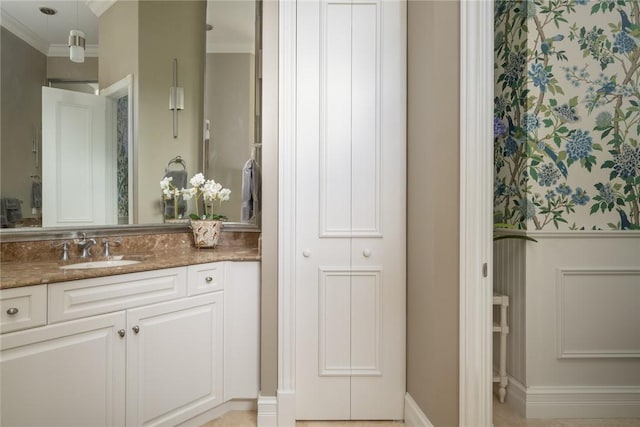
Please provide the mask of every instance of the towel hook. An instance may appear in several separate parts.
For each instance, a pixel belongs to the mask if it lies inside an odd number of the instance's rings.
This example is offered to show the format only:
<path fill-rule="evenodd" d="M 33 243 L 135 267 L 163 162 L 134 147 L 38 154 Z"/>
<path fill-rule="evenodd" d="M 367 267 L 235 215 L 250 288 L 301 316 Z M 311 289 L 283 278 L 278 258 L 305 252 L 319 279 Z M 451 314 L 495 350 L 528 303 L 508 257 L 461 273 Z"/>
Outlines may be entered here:
<path fill-rule="evenodd" d="M 170 160 L 168 163 L 166 170 L 165 168 L 165 173 L 168 172 L 168 171 L 171 166 L 172 165 L 177 164 L 182 166 L 185 171 L 186 169 L 186 164 L 185 162 L 180 155 L 178 155 Z"/>

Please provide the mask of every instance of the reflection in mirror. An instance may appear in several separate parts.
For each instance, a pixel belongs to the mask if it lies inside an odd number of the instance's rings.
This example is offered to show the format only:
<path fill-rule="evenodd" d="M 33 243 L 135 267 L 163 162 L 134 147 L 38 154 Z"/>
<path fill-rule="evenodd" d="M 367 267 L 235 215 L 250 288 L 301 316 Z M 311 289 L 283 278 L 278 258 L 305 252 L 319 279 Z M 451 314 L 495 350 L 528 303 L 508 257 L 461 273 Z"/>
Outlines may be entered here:
<path fill-rule="evenodd" d="M 252 0 L 210 1 L 208 23 L 213 26 L 206 39 L 219 37 L 208 49 L 206 64 L 213 62 L 212 68 L 207 67 L 207 98 L 205 103 L 204 63 L 205 39 L 205 0 L 117 1 L 109 8 L 95 13 L 87 7 L 88 1 L 44 0 L 38 3 L 19 0 L 3 0 L 0 4 L 2 10 L 0 64 L 2 104 L 0 130 L 1 185 L 0 190 L 1 226 L 19 230 L 41 225 L 47 209 L 43 204 L 52 193 L 44 190 L 50 187 L 63 196 L 58 204 L 77 218 L 45 222 L 45 227 L 161 223 L 163 216 L 158 184 L 169 159 L 179 154 L 188 161 L 190 176 L 199 171 L 227 186 L 233 186 L 232 202 L 221 205 L 230 221 L 241 221 L 243 169 L 251 157 L 260 163 L 260 100 L 259 59 L 260 9 Z M 106 132 L 120 136 L 117 144 L 109 146 L 106 166 L 96 167 L 65 155 L 68 161 L 61 169 L 75 168 L 77 173 L 71 180 L 78 187 L 81 175 L 88 181 L 93 179 L 93 171 L 104 169 L 109 171 L 109 187 L 97 191 L 109 213 L 102 220 L 87 222 L 79 215 L 84 205 L 71 206 L 82 199 L 69 187 L 59 188 L 60 177 L 44 178 L 49 158 L 43 158 L 42 95 L 44 86 L 61 89 L 111 96 L 112 101 L 105 110 L 113 116 Z M 181 87 L 185 86 L 185 110 L 180 112 L 180 137 L 171 138 L 171 115 L 167 101 L 171 78 L 171 60 L 178 58 Z M 70 62 L 67 44 L 68 32 L 77 27 L 86 33 L 86 49 L 84 63 Z M 128 94 L 108 93 L 107 89 L 128 76 L 131 80 Z M 208 145 L 202 146 L 205 108 L 210 126 Z M 55 16 L 44 15 L 38 10 L 43 5 L 59 11 Z M 234 56 L 246 65 L 241 73 L 232 60 Z M 249 222 L 259 224 L 259 216 L 254 213 Z M 235 86 L 240 75 L 246 86 Z M 252 31 L 245 31 L 247 21 L 251 23 Z M 229 76 L 237 81 L 223 82 Z M 228 71 L 235 66 L 238 73 Z M 118 118 L 128 116 L 128 122 Z M 234 3 L 239 10 L 231 10 Z"/>
<path fill-rule="evenodd" d="M 207 41 L 205 83 L 205 102 L 204 167 L 206 176 L 213 178 L 231 190 L 231 199 L 216 208 L 216 213 L 227 216 L 230 221 L 259 224 L 260 212 L 260 156 L 261 152 L 260 135 L 260 106 L 261 80 L 259 70 L 259 61 L 261 49 L 261 1 L 223 1 L 217 0 L 207 2 L 207 22 L 210 26 L 207 33 Z"/>

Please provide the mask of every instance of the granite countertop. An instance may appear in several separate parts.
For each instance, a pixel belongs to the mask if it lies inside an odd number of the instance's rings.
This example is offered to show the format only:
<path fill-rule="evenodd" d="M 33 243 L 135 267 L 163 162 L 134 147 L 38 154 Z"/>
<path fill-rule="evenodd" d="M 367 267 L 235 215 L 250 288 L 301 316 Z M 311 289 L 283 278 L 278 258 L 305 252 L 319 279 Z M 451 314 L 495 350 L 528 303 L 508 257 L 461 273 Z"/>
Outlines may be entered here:
<path fill-rule="evenodd" d="M 0 289 L 6 289 L 24 286 L 44 284 L 91 278 L 138 272 L 220 261 L 257 261 L 261 259 L 257 248 L 219 247 L 215 249 L 199 249 L 193 248 L 179 248 L 179 250 L 157 250 L 147 253 L 132 253 L 124 254 L 123 259 L 141 261 L 140 263 L 118 267 L 87 269 L 60 269 L 60 266 L 82 262 L 104 260 L 104 256 L 88 259 L 74 258 L 68 261 L 8 261 L 0 263 Z"/>

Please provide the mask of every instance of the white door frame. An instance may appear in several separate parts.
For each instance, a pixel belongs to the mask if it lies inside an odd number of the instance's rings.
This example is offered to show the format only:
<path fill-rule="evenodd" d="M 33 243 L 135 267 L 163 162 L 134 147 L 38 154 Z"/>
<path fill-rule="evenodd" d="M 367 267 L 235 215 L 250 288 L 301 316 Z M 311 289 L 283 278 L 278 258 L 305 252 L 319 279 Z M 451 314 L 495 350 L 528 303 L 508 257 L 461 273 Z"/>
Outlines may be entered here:
<path fill-rule="evenodd" d="M 133 117 L 133 76 L 130 74 L 104 89 L 100 90 L 100 95 L 111 100 L 107 113 L 107 132 L 108 144 L 113 147 L 117 138 L 116 131 L 114 127 L 116 122 L 117 108 L 116 102 L 120 97 L 127 96 L 128 143 L 128 199 L 129 207 L 128 224 L 134 224 L 134 186 L 133 182 L 134 158 L 134 135 L 133 130 L 134 126 Z M 116 180 L 116 176 L 112 176 L 113 182 Z M 117 156 L 117 149 L 112 155 Z M 117 215 L 117 200 L 115 208 Z"/>
<path fill-rule="evenodd" d="M 460 372 L 459 413 L 460 425 L 492 426 L 491 379 L 492 215 L 493 151 L 492 144 L 493 60 L 493 2 L 489 0 L 463 0 L 460 7 L 461 46 L 460 95 L 460 169 Z M 279 5 L 279 165 L 278 274 L 278 374 L 277 425 L 282 427 L 295 426 L 295 248 L 296 94 L 296 2 L 292 0 L 280 0 Z M 482 273 L 485 262 L 487 266 L 486 278 Z"/>
<path fill-rule="evenodd" d="M 493 107 L 493 0 L 462 0 L 460 14 L 460 58 L 461 62 L 460 75 L 460 247 L 459 363 L 459 426 L 492 426 L 492 275 L 493 149 L 492 113 Z"/>

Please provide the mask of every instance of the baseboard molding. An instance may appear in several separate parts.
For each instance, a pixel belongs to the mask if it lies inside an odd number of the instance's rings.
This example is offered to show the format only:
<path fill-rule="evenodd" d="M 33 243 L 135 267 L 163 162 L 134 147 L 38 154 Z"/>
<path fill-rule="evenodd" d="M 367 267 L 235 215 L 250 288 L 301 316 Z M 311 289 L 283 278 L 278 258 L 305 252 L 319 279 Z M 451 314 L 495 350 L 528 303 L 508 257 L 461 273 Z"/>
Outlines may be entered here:
<path fill-rule="evenodd" d="M 507 395 L 507 404 L 511 405 L 521 415 L 526 418 L 633 418 L 640 417 L 640 386 L 538 386 L 526 387 L 514 379 L 510 377 Z"/>
<path fill-rule="evenodd" d="M 513 377 L 509 376 L 507 391 L 506 400 L 504 404 L 511 406 L 521 417 L 526 418 L 526 402 L 527 396 L 526 387 Z"/>
<path fill-rule="evenodd" d="M 188 420 L 178 426 L 182 427 L 198 427 L 203 425 L 210 421 L 221 417 L 226 413 L 230 411 L 255 411 L 257 406 L 255 399 L 250 399 L 244 400 L 232 400 L 224 403 L 214 408 Z"/>
<path fill-rule="evenodd" d="M 259 393 L 257 404 L 258 409 L 257 416 L 257 427 L 278 427 L 277 416 L 277 398 L 274 396 L 263 396 Z"/>
<path fill-rule="evenodd" d="M 295 427 L 296 420 L 295 391 L 279 391 L 277 393 L 277 422 L 278 427 Z"/>
<path fill-rule="evenodd" d="M 423 412 L 418 405 L 410 395 L 409 393 L 405 393 L 405 403 L 404 410 L 405 418 L 404 422 L 407 427 L 434 427 L 427 417 Z"/>

